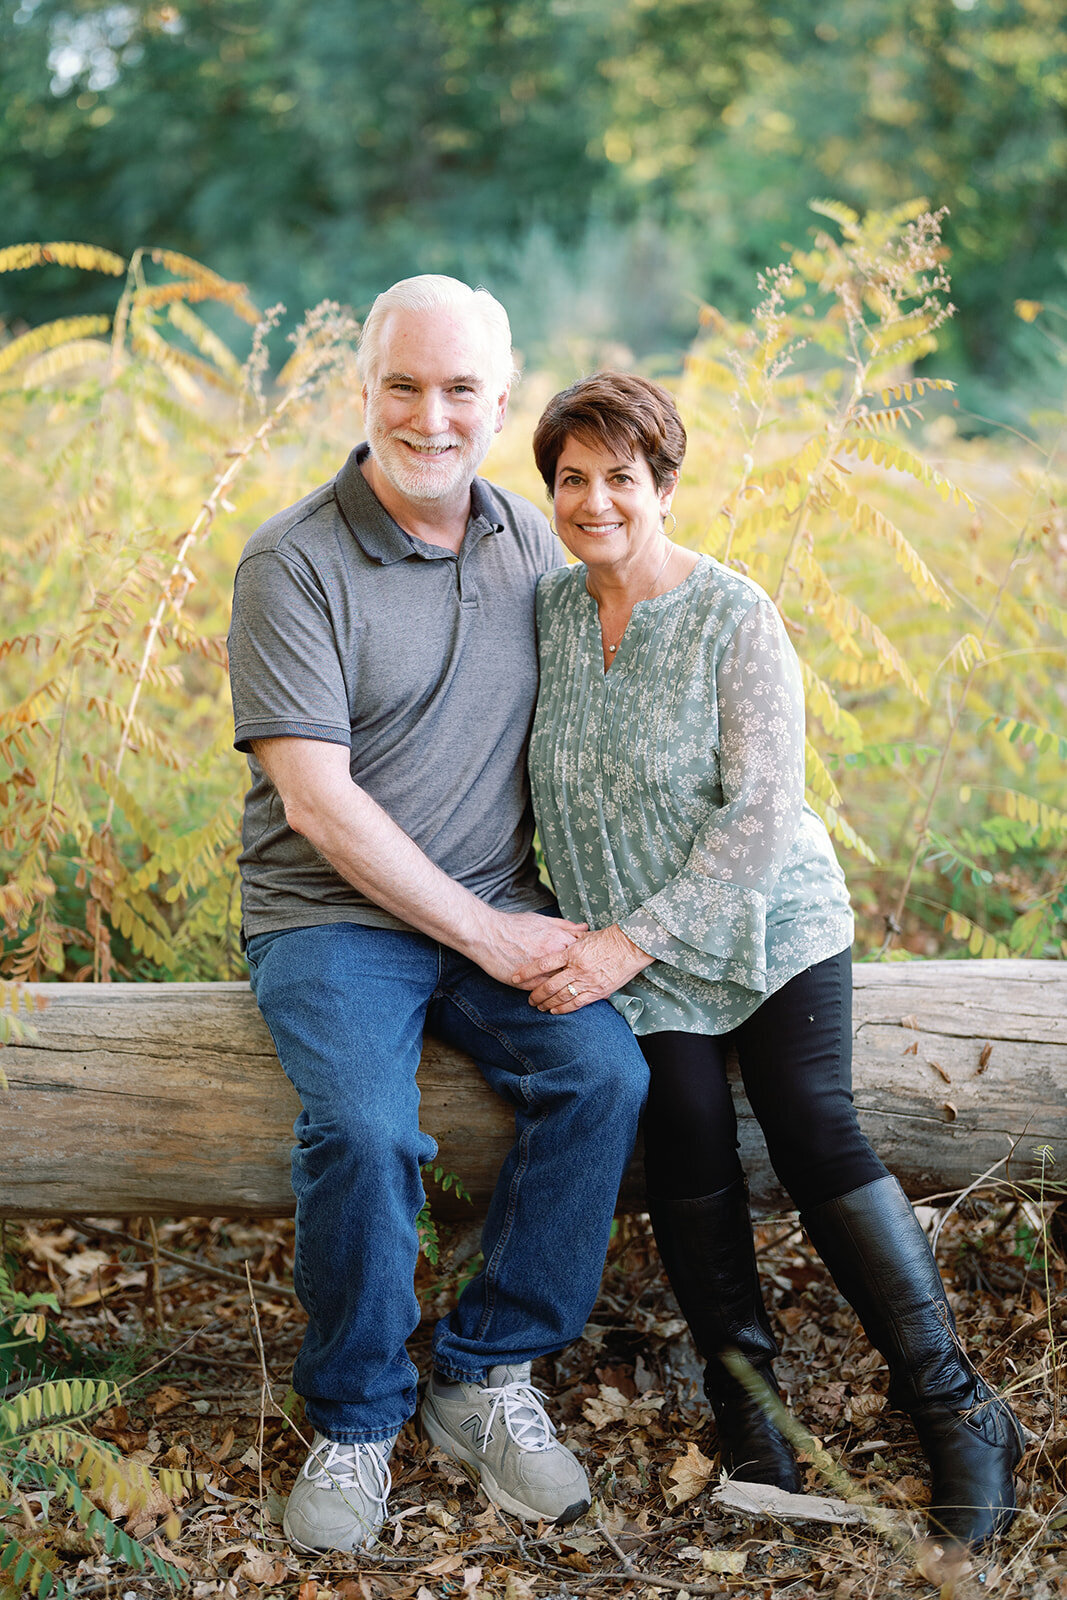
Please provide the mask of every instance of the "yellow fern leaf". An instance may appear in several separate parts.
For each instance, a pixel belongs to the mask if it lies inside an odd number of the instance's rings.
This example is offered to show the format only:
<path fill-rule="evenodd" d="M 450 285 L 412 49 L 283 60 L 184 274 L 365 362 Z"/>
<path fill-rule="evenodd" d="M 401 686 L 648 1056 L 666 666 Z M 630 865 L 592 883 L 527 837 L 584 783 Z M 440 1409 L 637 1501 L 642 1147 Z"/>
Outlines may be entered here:
<path fill-rule="evenodd" d="M 994 791 L 998 805 L 1006 815 L 1026 823 L 1049 839 L 1067 834 L 1067 812 L 1047 804 L 1026 792 L 1010 789 Z"/>
<path fill-rule="evenodd" d="M 207 326 L 189 307 L 184 300 L 170 305 L 168 317 L 172 324 L 189 339 L 205 358 L 235 382 L 240 382 L 241 366 L 224 341 Z"/>
<path fill-rule="evenodd" d="M 925 692 L 900 654 L 873 620 L 847 597 L 835 590 L 809 550 L 803 546 L 796 554 L 796 563 L 810 601 L 836 645 L 846 654 L 861 655 L 855 640 L 857 635 L 869 643 L 884 666 L 902 681 L 913 695 L 925 703 Z"/>
<path fill-rule="evenodd" d="M 0 250 L 0 272 L 22 270 L 42 264 L 56 264 L 118 276 L 126 272 L 127 262 L 112 252 L 96 246 L 67 242 L 29 243 L 10 246 Z"/>
<path fill-rule="evenodd" d="M 933 333 L 925 333 L 890 347 L 887 351 L 870 362 L 867 368 L 867 382 L 875 387 L 879 380 L 919 361 L 936 352 L 938 348 L 938 340 Z"/>
<path fill-rule="evenodd" d="M 198 281 L 209 289 L 210 297 L 228 304 L 245 320 L 254 324 L 259 321 L 260 313 L 250 299 L 245 285 L 228 280 L 198 261 L 179 252 L 163 248 L 153 248 L 149 253 L 153 261 L 178 277 Z"/>
<path fill-rule="evenodd" d="M 878 859 L 874 851 L 832 804 L 823 800 L 814 792 L 809 792 L 807 798 L 810 805 L 822 819 L 831 835 L 848 848 L 852 849 L 874 865 L 878 865 Z"/>
<path fill-rule="evenodd" d="M 0 348 L 0 374 L 9 371 L 22 360 L 76 339 L 82 339 L 107 331 L 110 326 L 110 317 L 103 315 L 85 315 L 59 319 L 37 326 Z"/>
<path fill-rule="evenodd" d="M 842 803 L 842 798 L 834 780 L 817 750 L 810 740 L 805 739 L 805 750 L 806 785 L 821 799 L 836 807 Z"/>
<path fill-rule="evenodd" d="M 973 511 L 975 503 L 966 492 L 952 483 L 920 457 L 897 442 L 869 436 L 848 436 L 842 441 L 841 451 L 854 454 L 861 460 L 871 460 L 874 464 L 907 473 L 926 485 L 935 487 L 944 499 L 967 505 Z"/>
<path fill-rule="evenodd" d="M 731 393 L 737 388 L 738 377 L 726 363 L 699 353 L 691 353 L 686 357 L 683 370 L 684 377 L 713 390 L 718 393 Z"/>
<path fill-rule="evenodd" d="M 858 719 L 839 704 L 828 683 L 818 675 L 805 659 L 799 658 L 807 708 L 815 715 L 827 733 L 839 738 L 847 750 L 859 750 L 863 744 L 863 735 Z"/>
<path fill-rule="evenodd" d="M 957 386 L 953 380 L 925 378 L 914 378 L 906 383 L 884 387 L 881 392 L 883 403 L 888 405 L 893 401 L 903 399 L 910 401 L 914 392 L 916 397 L 921 397 L 928 392 L 943 391 L 954 392 Z"/>
<path fill-rule="evenodd" d="M 78 340 L 59 347 L 29 363 L 18 376 L 24 390 L 43 387 L 61 375 L 87 366 L 104 365 L 110 357 L 111 349 L 106 342 L 95 340 Z"/>
<path fill-rule="evenodd" d="M 1008 945 L 999 940 L 982 928 L 957 912 L 949 911 L 945 916 L 943 926 L 945 931 L 959 942 L 966 942 L 970 954 L 985 959 L 996 959 L 1011 958 L 1012 952 Z"/>
<path fill-rule="evenodd" d="M 843 203 L 835 200 L 827 199 L 811 199 L 808 203 L 808 209 L 835 222 L 847 238 L 857 237 L 857 230 L 860 219 L 859 214 Z"/>
<path fill-rule="evenodd" d="M 835 508 L 859 531 L 869 531 L 885 541 L 893 552 L 894 557 L 919 594 L 946 609 L 951 609 L 950 597 L 900 529 L 878 509 L 847 492 L 839 493 L 827 483 L 826 492 Z"/>
<path fill-rule="evenodd" d="M 965 676 L 977 662 L 986 660 L 986 653 L 981 642 L 973 633 L 967 632 L 961 636 L 937 668 L 938 673 L 947 667 L 953 667 L 961 676 Z"/>

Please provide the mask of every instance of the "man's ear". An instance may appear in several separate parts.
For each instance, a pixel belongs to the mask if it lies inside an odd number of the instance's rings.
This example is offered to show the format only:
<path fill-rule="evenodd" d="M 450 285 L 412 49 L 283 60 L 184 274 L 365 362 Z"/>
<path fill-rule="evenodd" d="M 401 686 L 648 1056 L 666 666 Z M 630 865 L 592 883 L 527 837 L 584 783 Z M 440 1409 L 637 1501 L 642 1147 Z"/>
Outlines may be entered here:
<path fill-rule="evenodd" d="M 499 396 L 496 402 L 494 426 L 494 433 L 498 433 L 502 430 L 506 417 L 510 393 L 510 383 Z"/>

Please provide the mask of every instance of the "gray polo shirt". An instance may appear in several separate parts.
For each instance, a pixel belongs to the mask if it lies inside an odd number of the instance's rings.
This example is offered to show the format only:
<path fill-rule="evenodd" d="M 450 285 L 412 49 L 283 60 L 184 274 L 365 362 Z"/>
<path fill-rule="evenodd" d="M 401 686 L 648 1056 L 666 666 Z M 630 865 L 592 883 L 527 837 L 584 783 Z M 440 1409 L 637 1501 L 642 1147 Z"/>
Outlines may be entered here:
<path fill-rule="evenodd" d="M 458 556 L 403 532 L 377 500 L 359 469 L 369 450 L 362 444 L 334 480 L 268 521 L 249 539 L 238 565 L 229 642 L 236 748 L 248 752 L 252 785 L 246 797 L 240 861 L 244 935 L 342 920 L 401 929 L 407 925 L 366 899 L 287 826 L 280 798 L 250 751 L 250 741 L 284 735 L 347 745 L 351 775 L 439 867 L 485 901 L 504 910 L 537 909 L 550 901 L 535 872 L 525 756 L 537 687 L 534 594 L 538 577 L 563 559 L 543 515 L 522 498 L 477 479 L 472 484 L 470 517 Z"/>

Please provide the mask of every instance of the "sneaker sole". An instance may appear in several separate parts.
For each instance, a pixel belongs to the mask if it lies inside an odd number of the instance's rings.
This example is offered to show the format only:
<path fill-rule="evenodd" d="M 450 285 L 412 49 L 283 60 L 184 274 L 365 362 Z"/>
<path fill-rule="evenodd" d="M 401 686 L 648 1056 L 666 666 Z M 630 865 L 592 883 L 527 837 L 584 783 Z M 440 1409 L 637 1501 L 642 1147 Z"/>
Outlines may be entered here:
<path fill-rule="evenodd" d="M 438 1424 L 431 1414 L 427 1415 L 425 1405 L 418 1413 L 417 1430 L 421 1437 L 441 1449 L 464 1473 L 476 1489 L 480 1487 L 494 1505 L 526 1522 L 546 1522 L 558 1526 L 565 1526 L 579 1518 L 589 1509 L 590 1502 L 587 1498 L 572 1503 L 554 1517 L 522 1503 L 500 1487 L 488 1467 L 479 1464 L 462 1451 L 451 1434 Z"/>

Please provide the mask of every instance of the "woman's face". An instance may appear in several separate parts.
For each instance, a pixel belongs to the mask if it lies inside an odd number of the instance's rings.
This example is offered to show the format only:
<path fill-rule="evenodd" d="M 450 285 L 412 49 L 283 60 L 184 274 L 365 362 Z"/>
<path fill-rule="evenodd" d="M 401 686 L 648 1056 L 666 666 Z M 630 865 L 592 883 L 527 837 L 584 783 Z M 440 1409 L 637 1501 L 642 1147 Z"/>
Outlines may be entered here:
<path fill-rule="evenodd" d="M 633 458 L 617 455 L 569 436 L 557 461 L 554 489 L 554 511 L 558 535 L 571 553 L 588 565 L 629 563 L 658 541 L 662 520 L 673 496 L 674 484 L 657 490 L 648 461 L 640 454 Z"/>

